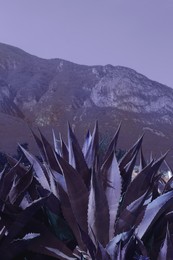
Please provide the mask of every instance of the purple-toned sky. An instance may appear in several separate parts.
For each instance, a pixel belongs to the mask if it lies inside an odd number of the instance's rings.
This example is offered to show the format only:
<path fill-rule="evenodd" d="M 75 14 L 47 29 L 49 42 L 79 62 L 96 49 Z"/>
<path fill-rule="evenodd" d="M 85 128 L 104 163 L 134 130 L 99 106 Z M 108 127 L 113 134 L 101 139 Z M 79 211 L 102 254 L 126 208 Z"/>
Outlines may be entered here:
<path fill-rule="evenodd" d="M 173 0 L 0 0 L 0 42 L 7 43 L 19 47 L 32 54 L 45 58 L 61 58 L 81 64 L 94 65 L 103 65 L 107 64 L 127 66 L 136 70 L 152 79 L 173 87 Z"/>

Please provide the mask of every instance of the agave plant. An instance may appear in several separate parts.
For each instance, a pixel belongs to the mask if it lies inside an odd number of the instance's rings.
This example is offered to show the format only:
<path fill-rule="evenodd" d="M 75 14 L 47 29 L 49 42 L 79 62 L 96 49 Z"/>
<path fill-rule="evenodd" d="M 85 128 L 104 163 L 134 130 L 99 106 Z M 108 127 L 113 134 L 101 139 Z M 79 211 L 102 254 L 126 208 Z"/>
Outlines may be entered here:
<path fill-rule="evenodd" d="M 58 259 L 116 259 L 120 260 L 127 259 L 169 259 L 173 252 L 172 239 L 173 226 L 172 219 L 173 203 L 172 177 L 166 184 L 158 170 L 165 159 L 166 154 L 157 160 L 152 159 L 148 164 L 145 160 L 141 148 L 143 136 L 128 150 L 118 162 L 116 156 L 116 147 L 120 129 L 119 126 L 101 162 L 99 152 L 99 134 L 97 122 L 92 133 L 88 131 L 83 147 L 80 146 L 74 133 L 68 124 L 68 140 L 66 145 L 60 134 L 58 138 L 53 132 L 54 149 L 40 131 L 40 137 L 33 133 L 36 142 L 40 150 L 42 160 L 40 161 L 28 151 L 21 147 L 23 152 L 30 163 L 29 170 L 12 158 L 8 158 L 11 168 L 7 173 L 5 169 L 1 174 L 0 186 L 2 186 L 0 195 L 1 201 L 1 212 L 0 255 L 4 254 L 9 244 L 12 250 L 7 259 L 13 259 L 12 255 L 23 256 L 27 259 L 52 257 Z M 138 155 L 140 159 L 139 173 L 133 179 L 133 173 Z"/>
<path fill-rule="evenodd" d="M 35 259 L 34 257 L 43 259 L 47 259 L 48 256 L 54 256 L 54 253 L 47 249 L 53 245 L 60 247 L 63 255 L 63 251 L 67 255 L 71 255 L 71 252 L 51 230 L 50 225 L 45 218 L 45 211 L 52 215 L 56 215 L 56 218 L 62 219 L 60 215 L 60 205 L 58 199 L 50 192 L 42 187 L 37 181 L 34 175 L 32 168 L 26 169 L 20 162 L 16 162 L 14 158 L 7 157 L 11 165 L 11 168 L 7 167 L 0 173 L 0 253 L 1 259 Z M 67 232 L 72 233 L 68 229 Z M 60 236 L 63 232 L 59 232 Z"/>

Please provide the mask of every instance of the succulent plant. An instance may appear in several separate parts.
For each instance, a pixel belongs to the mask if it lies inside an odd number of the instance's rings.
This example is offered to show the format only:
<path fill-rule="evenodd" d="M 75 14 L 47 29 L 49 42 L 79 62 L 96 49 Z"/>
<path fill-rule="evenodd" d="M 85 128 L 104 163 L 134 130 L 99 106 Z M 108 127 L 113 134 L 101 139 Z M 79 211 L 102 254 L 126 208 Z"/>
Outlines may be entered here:
<path fill-rule="evenodd" d="M 173 213 L 173 177 L 165 183 L 159 171 L 161 165 L 164 161 L 166 154 L 162 156 L 157 160 L 152 159 L 148 164 L 145 160 L 141 149 L 143 136 L 117 161 L 116 154 L 116 147 L 120 129 L 120 125 L 100 162 L 99 153 L 99 135 L 98 124 L 96 123 L 93 132 L 88 131 L 83 147 L 80 146 L 74 133 L 69 124 L 67 145 L 60 134 L 58 140 L 53 132 L 54 146 L 53 148 L 41 132 L 39 137 L 33 133 L 36 142 L 40 150 L 42 160 L 40 161 L 28 151 L 21 146 L 22 151 L 28 160 L 30 165 L 26 167 L 19 161 L 7 156 L 10 167 L 4 168 L 0 175 L 0 255 L 7 259 L 62 259 L 86 259 L 99 260 L 116 259 L 120 260 L 129 259 L 170 259 L 172 253 Z M 133 178 L 133 172 L 136 165 L 137 157 L 140 157 L 139 173 Z"/>

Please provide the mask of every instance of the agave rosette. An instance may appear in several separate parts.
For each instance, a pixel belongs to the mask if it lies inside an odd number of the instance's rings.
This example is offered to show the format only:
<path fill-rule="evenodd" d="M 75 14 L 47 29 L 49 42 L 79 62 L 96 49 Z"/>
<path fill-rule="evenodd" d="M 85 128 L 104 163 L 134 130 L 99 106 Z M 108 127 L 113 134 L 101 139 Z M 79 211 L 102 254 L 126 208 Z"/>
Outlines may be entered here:
<path fill-rule="evenodd" d="M 40 161 L 28 151 L 21 147 L 31 166 L 27 170 L 20 162 L 16 163 L 13 158 L 8 158 L 11 165 L 10 170 L 2 172 L 0 181 L 1 189 L 1 213 L 0 253 L 4 251 L 9 242 L 24 251 L 31 252 L 30 260 L 34 254 L 40 254 L 46 258 L 50 256 L 60 259 L 159 259 L 164 255 L 167 260 L 173 251 L 172 246 L 172 205 L 173 199 L 172 178 L 166 183 L 158 172 L 165 158 L 166 154 L 155 160 L 146 163 L 141 148 L 143 136 L 117 161 L 116 154 L 116 148 L 120 126 L 114 136 L 101 162 L 99 155 L 99 133 L 97 122 L 92 134 L 88 131 L 83 147 L 81 148 L 69 124 L 68 127 L 68 141 L 66 145 L 60 134 L 58 141 L 53 132 L 54 149 L 40 131 L 40 137 L 33 133 L 36 142 L 40 150 L 42 160 Z M 13 225 L 19 222 L 25 223 L 18 228 L 18 233 L 12 232 L 13 236 L 9 235 Z M 137 156 L 140 157 L 139 173 L 133 179 L 133 174 L 136 164 Z M 12 222 L 3 216 L 9 215 L 9 207 L 15 216 Z M 17 255 L 21 250 L 13 250 Z M 23 217 L 29 220 L 24 222 Z"/>

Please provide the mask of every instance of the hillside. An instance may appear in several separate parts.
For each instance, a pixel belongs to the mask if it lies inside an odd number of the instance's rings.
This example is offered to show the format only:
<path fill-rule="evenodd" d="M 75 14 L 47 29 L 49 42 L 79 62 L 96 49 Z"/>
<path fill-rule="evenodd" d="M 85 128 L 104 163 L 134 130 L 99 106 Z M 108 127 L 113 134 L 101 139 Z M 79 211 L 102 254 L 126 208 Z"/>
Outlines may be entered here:
<path fill-rule="evenodd" d="M 144 76 L 129 68 L 109 65 L 103 66 L 86 66 L 77 64 L 59 59 L 52 59 L 48 60 L 39 58 L 31 55 L 17 48 L 4 44 L 0 44 L 0 106 L 1 126 L 0 131 L 1 149 L 10 152 L 14 149 L 14 143 L 21 142 L 21 139 L 29 140 L 32 143 L 31 133 L 27 129 L 26 123 L 33 127 L 41 127 L 43 132 L 50 136 L 52 127 L 64 133 L 67 121 L 70 121 L 73 127 L 79 134 L 82 139 L 85 132 L 88 127 L 93 127 L 95 120 L 98 119 L 102 131 L 101 135 L 109 139 L 116 129 L 120 121 L 122 121 L 122 131 L 120 137 L 119 147 L 126 149 L 131 144 L 145 131 L 144 144 L 144 150 L 149 158 L 150 151 L 155 155 L 159 155 L 169 149 L 172 149 L 173 137 L 173 90 L 167 86 L 151 80 Z M 171 164 L 172 151 L 168 157 Z"/>

